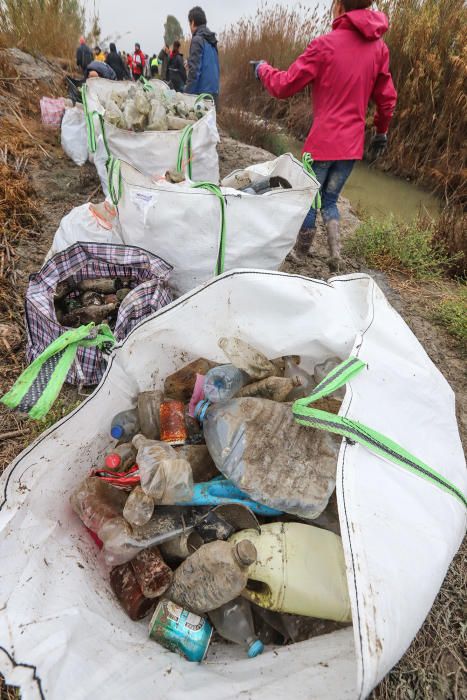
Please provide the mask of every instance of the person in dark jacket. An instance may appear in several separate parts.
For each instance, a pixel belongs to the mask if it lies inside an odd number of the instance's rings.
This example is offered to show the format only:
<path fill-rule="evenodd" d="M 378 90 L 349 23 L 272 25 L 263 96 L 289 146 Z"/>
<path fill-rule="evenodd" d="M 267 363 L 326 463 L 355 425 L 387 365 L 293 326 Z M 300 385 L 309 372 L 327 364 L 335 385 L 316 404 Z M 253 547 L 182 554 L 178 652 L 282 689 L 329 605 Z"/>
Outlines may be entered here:
<path fill-rule="evenodd" d="M 168 64 L 168 77 L 169 83 L 174 90 L 178 92 L 183 92 L 187 77 L 184 63 L 183 54 L 180 53 L 180 41 L 174 41 Z"/>
<path fill-rule="evenodd" d="M 115 43 L 110 43 L 109 48 L 109 52 L 105 62 L 112 68 L 116 75 L 117 80 L 124 80 L 127 76 L 127 72 L 125 66 L 121 57 L 117 52 Z"/>
<path fill-rule="evenodd" d="M 170 50 L 168 45 L 165 45 L 161 50 L 158 55 L 159 65 L 159 72 L 161 80 L 166 81 L 168 80 L 168 65 L 170 54 Z"/>
<path fill-rule="evenodd" d="M 87 66 L 93 59 L 93 55 L 91 50 L 86 44 L 85 40 L 82 35 L 79 40 L 79 46 L 76 52 L 76 63 L 78 67 L 80 67 L 84 74 Z"/>
<path fill-rule="evenodd" d="M 101 61 L 93 60 L 86 68 L 84 73 L 85 75 L 85 79 L 99 77 L 111 80 L 117 80 L 117 76 L 111 66 L 106 63 Z"/>
<path fill-rule="evenodd" d="M 206 16 L 201 7 L 197 6 L 190 10 L 188 17 L 192 38 L 188 63 L 188 77 L 184 92 L 194 94 L 208 93 L 212 95 L 217 103 L 220 73 L 216 34 L 208 30 Z"/>

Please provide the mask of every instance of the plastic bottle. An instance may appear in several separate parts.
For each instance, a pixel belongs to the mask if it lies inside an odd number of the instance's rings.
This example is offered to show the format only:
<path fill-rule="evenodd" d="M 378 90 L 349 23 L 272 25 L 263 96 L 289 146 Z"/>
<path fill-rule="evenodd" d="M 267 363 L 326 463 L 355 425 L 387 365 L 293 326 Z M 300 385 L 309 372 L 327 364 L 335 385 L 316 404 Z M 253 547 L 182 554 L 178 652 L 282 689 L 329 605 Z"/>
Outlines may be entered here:
<path fill-rule="evenodd" d="M 285 359 L 285 365 L 284 376 L 293 379 L 296 383 L 296 387 L 288 394 L 287 399 L 289 401 L 294 401 L 300 398 L 303 398 L 311 394 L 316 385 L 316 382 L 311 374 L 295 363 L 291 356 L 283 358 Z"/>
<path fill-rule="evenodd" d="M 204 387 L 204 391 L 206 399 L 212 402 L 219 402 L 226 401 L 234 397 L 239 390 L 251 381 L 249 376 L 245 372 L 230 364 L 216 367 L 210 370 L 206 375 Z"/>
<path fill-rule="evenodd" d="M 223 541 L 216 541 L 204 545 L 187 558 L 178 568 L 175 572 L 173 582 L 166 595 L 169 599 L 199 615 L 215 609 L 235 598 L 241 593 L 247 584 L 249 567 L 256 561 L 256 549 L 247 538 L 239 538 L 234 545 Z"/>
<path fill-rule="evenodd" d="M 200 662 L 205 658 L 212 634 L 213 629 L 208 620 L 180 607 L 171 601 L 161 600 L 157 606 L 149 625 L 149 636 L 166 648 L 181 655 L 191 662 Z"/>
<path fill-rule="evenodd" d="M 262 653 L 264 649 L 263 643 L 256 637 L 255 633 L 251 608 L 249 603 L 243 597 L 239 597 L 218 608 L 209 612 L 209 617 L 217 632 L 223 637 L 229 641 L 246 646 L 248 657 L 252 658 Z"/>
<path fill-rule="evenodd" d="M 265 355 L 249 344 L 241 339 L 236 337 L 224 337 L 219 340 L 218 344 L 233 365 L 247 373 L 251 380 L 259 380 L 267 377 L 276 375 L 278 372 L 277 368 Z"/>
<path fill-rule="evenodd" d="M 289 395 L 295 388 L 300 386 L 300 380 L 296 377 L 291 378 L 287 377 L 280 377 L 272 376 L 247 385 L 237 392 L 237 398 L 246 397 L 255 397 L 264 398 L 280 402 L 287 400 Z"/>
<path fill-rule="evenodd" d="M 137 403 L 138 418 L 141 432 L 146 438 L 153 439 L 160 439 L 160 406 L 163 396 L 162 391 L 146 391 L 138 394 Z"/>
<path fill-rule="evenodd" d="M 192 554 L 203 545 L 203 540 L 200 534 L 194 531 L 186 533 L 183 533 L 177 537 L 169 540 L 161 544 L 160 547 L 161 552 L 165 560 L 171 563 L 178 563 L 185 559 Z"/>
<path fill-rule="evenodd" d="M 107 449 L 104 462 L 106 468 L 117 471 L 126 471 L 136 463 L 136 451 L 130 441 Z"/>
<path fill-rule="evenodd" d="M 131 492 L 128 497 L 123 511 L 123 515 L 126 521 L 133 526 L 141 526 L 145 524 L 151 519 L 154 509 L 154 499 L 149 495 L 145 493 L 141 486 L 136 486 Z"/>
<path fill-rule="evenodd" d="M 247 537 L 257 549 L 257 561 L 250 566 L 247 585 L 241 594 L 252 602 L 270 610 L 342 622 L 351 622 L 351 614 L 344 556 L 341 539 L 335 534 L 313 526 L 299 523 L 279 523 L 261 525 L 261 535 L 253 530 L 245 530 L 232 536 L 229 541 L 234 544 Z"/>
<path fill-rule="evenodd" d="M 135 408 L 118 413 L 112 420 L 111 427 L 111 435 L 114 439 L 126 442 L 130 440 L 135 434 L 139 432 L 139 423 L 137 409 Z"/>
<path fill-rule="evenodd" d="M 154 503 L 169 505 L 186 501 L 191 497 L 193 486 L 193 475 L 189 462 L 184 459 L 179 459 L 173 447 L 163 442 L 150 440 L 141 435 L 136 435 L 133 439 L 133 444 L 137 450 L 137 463 L 139 467 L 141 484 L 143 491 L 154 499 Z"/>
<path fill-rule="evenodd" d="M 70 503 L 74 511 L 80 518 L 85 526 L 98 535 L 102 539 L 99 534 L 105 524 L 110 521 L 116 518 L 121 518 L 127 495 L 125 492 L 113 487 L 96 477 L 88 477 L 81 482 L 78 487 L 72 494 L 70 498 Z"/>

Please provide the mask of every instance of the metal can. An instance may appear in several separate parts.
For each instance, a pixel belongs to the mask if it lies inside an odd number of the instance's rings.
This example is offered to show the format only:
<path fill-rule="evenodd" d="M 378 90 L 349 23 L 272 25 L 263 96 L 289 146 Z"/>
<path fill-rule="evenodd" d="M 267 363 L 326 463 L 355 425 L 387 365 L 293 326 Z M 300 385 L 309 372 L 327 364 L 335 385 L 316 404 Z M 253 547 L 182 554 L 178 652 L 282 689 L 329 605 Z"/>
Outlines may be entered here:
<path fill-rule="evenodd" d="M 176 400 L 161 401 L 160 408 L 160 434 L 161 440 L 171 445 L 182 445 L 186 442 L 188 435 L 185 420 L 185 411 L 183 402 Z"/>
<path fill-rule="evenodd" d="M 200 662 L 204 660 L 212 636 L 213 628 L 206 618 L 196 615 L 168 600 L 161 600 L 157 606 L 149 624 L 149 636 L 169 650 L 179 654 L 191 662 Z"/>

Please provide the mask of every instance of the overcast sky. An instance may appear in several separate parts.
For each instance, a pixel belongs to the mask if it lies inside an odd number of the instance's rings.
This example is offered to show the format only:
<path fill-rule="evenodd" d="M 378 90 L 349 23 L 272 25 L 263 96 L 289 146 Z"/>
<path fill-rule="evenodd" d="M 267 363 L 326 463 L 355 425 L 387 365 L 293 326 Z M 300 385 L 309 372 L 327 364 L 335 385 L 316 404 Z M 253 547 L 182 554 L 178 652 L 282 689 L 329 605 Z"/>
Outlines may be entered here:
<path fill-rule="evenodd" d="M 187 13 L 197 2 L 205 9 L 210 29 L 218 33 L 244 15 L 254 14 L 261 1 L 257 0 L 176 0 L 170 3 L 157 0 L 84 0 L 90 17 L 94 5 L 99 14 L 103 37 L 110 37 L 110 40 L 117 39 L 117 48 L 125 50 L 133 49 L 134 44 L 137 40 L 145 53 L 151 54 L 159 51 L 163 44 L 164 24 L 167 14 L 174 14 L 180 22 L 184 31 L 188 33 Z M 317 0 L 299 3 L 292 0 L 282 0 L 282 4 L 293 6 L 303 5 L 311 7 L 321 3 Z"/>

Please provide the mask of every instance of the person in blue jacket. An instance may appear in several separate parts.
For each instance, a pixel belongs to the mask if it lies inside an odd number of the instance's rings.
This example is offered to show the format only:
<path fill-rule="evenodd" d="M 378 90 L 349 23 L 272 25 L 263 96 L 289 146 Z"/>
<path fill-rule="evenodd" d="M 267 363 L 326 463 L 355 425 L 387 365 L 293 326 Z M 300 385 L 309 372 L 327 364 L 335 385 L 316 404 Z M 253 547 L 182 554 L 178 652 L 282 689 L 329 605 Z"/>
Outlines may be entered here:
<path fill-rule="evenodd" d="M 211 94 L 217 103 L 219 91 L 219 83 L 220 71 L 216 35 L 208 29 L 206 15 L 201 7 L 197 6 L 191 9 L 188 15 L 188 19 L 192 36 L 188 61 L 188 76 L 185 88 L 186 93 L 196 94 L 207 93 Z"/>

